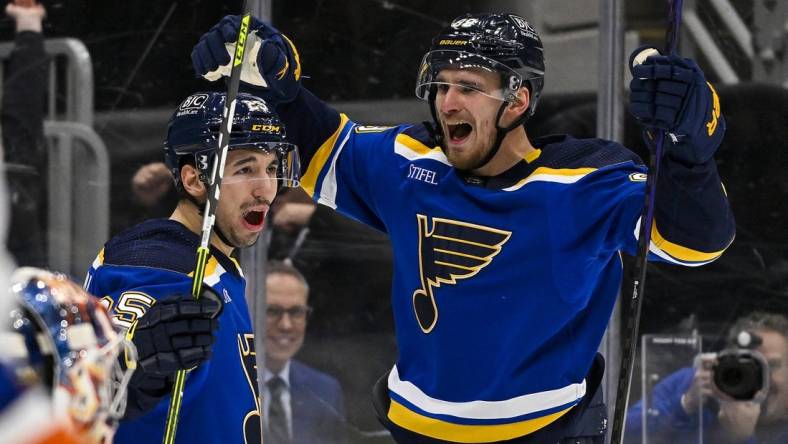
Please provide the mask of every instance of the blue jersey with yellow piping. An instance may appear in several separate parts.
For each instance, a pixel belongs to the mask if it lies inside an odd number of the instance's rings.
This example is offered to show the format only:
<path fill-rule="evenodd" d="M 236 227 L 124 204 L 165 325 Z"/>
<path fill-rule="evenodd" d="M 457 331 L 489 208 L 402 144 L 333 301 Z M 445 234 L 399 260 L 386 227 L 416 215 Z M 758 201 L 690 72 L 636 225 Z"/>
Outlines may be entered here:
<path fill-rule="evenodd" d="M 394 258 L 392 302 L 400 357 L 387 379 L 391 402 L 388 418 L 402 427 L 430 437 L 457 442 L 491 442 L 526 435 L 553 422 L 579 402 L 586 393 L 585 379 L 610 317 L 623 275 L 620 252 L 635 253 L 647 171 L 638 157 L 617 143 L 598 139 L 580 140 L 561 135 L 533 140 L 537 149 L 509 170 L 496 177 L 479 177 L 455 170 L 421 124 L 386 128 L 359 126 L 319 102 L 304 89 L 297 101 L 279 107 L 291 141 L 298 144 L 307 166 L 301 185 L 315 200 L 390 235 Z M 718 258 L 733 239 L 734 223 L 713 161 L 702 165 L 688 166 L 665 159 L 658 183 L 656 218 L 650 249 L 651 258 L 689 266 L 701 265 Z"/>
<path fill-rule="evenodd" d="M 260 442 L 261 427 L 258 404 L 253 330 L 244 296 L 245 282 L 238 263 L 211 247 L 211 256 L 206 267 L 204 282 L 223 298 L 224 306 L 210 360 L 187 374 L 176 442 L 183 443 Z M 103 299 L 117 325 L 127 328 L 158 299 L 191 292 L 191 274 L 194 268 L 199 237 L 179 223 L 169 220 L 151 220 L 125 231 L 106 243 L 89 271 L 85 285 L 89 292 Z M 170 398 L 167 394 L 153 410 L 138 418 L 121 422 L 114 443 L 161 442 Z"/>

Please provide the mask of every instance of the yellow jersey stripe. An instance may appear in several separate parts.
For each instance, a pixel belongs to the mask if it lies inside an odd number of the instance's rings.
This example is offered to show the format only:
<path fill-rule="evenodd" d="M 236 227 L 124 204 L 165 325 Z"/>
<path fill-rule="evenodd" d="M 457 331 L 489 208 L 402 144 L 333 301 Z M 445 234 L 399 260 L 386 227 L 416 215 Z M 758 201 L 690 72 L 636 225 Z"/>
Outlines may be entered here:
<path fill-rule="evenodd" d="M 524 158 L 524 159 L 527 163 L 531 163 L 535 160 L 540 157 L 541 153 L 541 149 L 533 149 L 535 150 L 529 152 Z"/>
<path fill-rule="evenodd" d="M 310 162 L 305 173 L 301 179 L 301 188 L 312 198 L 314 195 L 318 178 L 328 160 L 331 156 L 339 135 L 350 119 L 344 114 L 339 115 L 341 119 L 337 129 L 318 149 Z"/>
<path fill-rule="evenodd" d="M 430 147 L 406 134 L 401 133 L 396 136 L 394 147 L 395 152 L 409 160 L 430 159 L 437 161 L 449 166 L 451 165 L 440 147 Z"/>
<path fill-rule="evenodd" d="M 404 133 L 401 133 L 396 136 L 396 141 L 400 143 L 420 155 L 425 155 L 431 152 L 437 150 L 441 149 L 437 147 L 431 148 L 419 141 L 415 139 Z"/>
<path fill-rule="evenodd" d="M 207 285 L 212 286 L 219 282 L 221 275 L 226 271 L 218 262 L 215 257 L 211 256 L 206 264 L 204 274 L 203 283 Z M 188 274 L 189 278 L 195 276 L 193 271 Z"/>
<path fill-rule="evenodd" d="M 491 442 L 507 440 L 526 435 L 538 430 L 555 421 L 568 412 L 571 408 L 541 417 L 507 424 L 478 425 L 456 424 L 422 415 L 412 411 L 392 399 L 387 417 L 394 423 L 406 429 L 423 435 L 438 439 L 463 443 L 476 443 Z"/>
<path fill-rule="evenodd" d="M 698 262 L 706 262 L 711 261 L 721 256 L 725 249 L 713 252 L 704 252 L 696 250 L 673 243 L 664 238 L 659 232 L 655 221 L 652 226 L 651 235 L 651 242 L 658 248 L 673 257 L 681 261 Z"/>
<path fill-rule="evenodd" d="M 586 394 L 586 381 L 547 391 L 525 394 L 509 399 L 494 401 L 477 400 L 461 402 L 453 402 L 431 397 L 410 381 L 400 379 L 396 364 L 389 373 L 388 382 L 389 390 L 420 410 L 434 416 L 444 415 L 473 420 L 495 420 L 505 418 L 520 418 L 530 414 L 539 414 L 568 405 L 573 405 Z"/>
<path fill-rule="evenodd" d="M 94 269 L 96 269 L 103 265 L 104 259 L 104 248 L 102 248 L 97 255 L 92 265 Z"/>
<path fill-rule="evenodd" d="M 229 257 L 229 258 L 236 267 L 238 272 L 241 276 L 242 277 L 244 277 L 243 271 L 240 264 L 235 258 L 231 257 Z"/>
<path fill-rule="evenodd" d="M 568 184 L 576 182 L 584 177 L 584 176 L 597 170 L 597 168 L 586 167 L 584 168 L 563 168 L 557 169 L 546 167 L 538 167 L 530 175 L 511 186 L 503 190 L 506 191 L 514 191 L 519 189 L 528 183 L 536 181 L 542 181 Z"/>

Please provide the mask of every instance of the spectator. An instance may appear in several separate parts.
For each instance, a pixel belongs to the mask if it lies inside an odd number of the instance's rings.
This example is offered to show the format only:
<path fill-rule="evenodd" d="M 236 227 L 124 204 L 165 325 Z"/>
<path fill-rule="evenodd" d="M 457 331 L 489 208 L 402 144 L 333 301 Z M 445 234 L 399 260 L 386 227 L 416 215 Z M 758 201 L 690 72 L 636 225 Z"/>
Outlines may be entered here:
<path fill-rule="evenodd" d="M 307 444 L 319 442 L 329 444 L 346 442 L 346 419 L 343 395 L 338 381 L 332 377 L 307 366 L 293 358 L 303 344 L 308 317 L 312 310 L 308 303 L 309 287 L 303 275 L 294 267 L 283 262 L 271 261 L 267 270 L 267 284 L 266 367 L 264 373 L 265 387 L 264 392 L 265 443 L 270 444 Z"/>
<path fill-rule="evenodd" d="M 8 62 L 3 85 L 1 122 L 2 126 L 3 154 L 6 165 L 11 205 L 11 217 L 8 241 L 8 247 L 12 255 L 20 265 L 46 266 L 46 229 L 47 149 L 44 137 L 43 124 L 47 71 L 49 56 L 45 53 L 42 23 L 46 13 L 44 7 L 33 0 L 17 0 L 6 5 L 6 14 L 14 19 L 16 28 L 15 45 Z"/>
<path fill-rule="evenodd" d="M 135 173 L 132 179 L 131 187 L 135 201 L 144 208 L 149 217 L 165 217 L 169 215 L 177 204 L 177 195 L 171 173 L 163 162 L 151 162 L 140 167 Z"/>

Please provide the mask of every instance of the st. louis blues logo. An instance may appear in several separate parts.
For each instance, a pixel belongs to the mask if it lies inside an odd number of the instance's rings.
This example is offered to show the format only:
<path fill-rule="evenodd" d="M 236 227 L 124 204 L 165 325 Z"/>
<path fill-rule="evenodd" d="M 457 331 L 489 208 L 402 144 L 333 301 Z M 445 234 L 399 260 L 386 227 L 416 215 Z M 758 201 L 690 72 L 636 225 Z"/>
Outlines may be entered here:
<path fill-rule="evenodd" d="M 469 223 L 441 218 L 432 218 L 432 229 L 429 229 L 428 216 L 417 214 L 419 234 L 419 262 L 421 285 L 413 294 L 413 304 L 416 317 L 423 332 L 430 333 L 436 325 L 438 317 L 438 308 L 432 291 L 443 284 L 456 285 L 458 280 L 472 277 L 491 262 L 511 236 L 511 232 Z"/>
<path fill-rule="evenodd" d="M 245 415 L 243 424 L 244 434 L 244 444 L 249 444 L 262 442 L 262 427 L 259 391 L 257 383 L 257 375 L 256 356 L 254 340 L 254 334 L 238 334 L 237 338 L 239 350 L 239 355 L 246 378 L 255 401 L 256 408 L 250 411 Z"/>

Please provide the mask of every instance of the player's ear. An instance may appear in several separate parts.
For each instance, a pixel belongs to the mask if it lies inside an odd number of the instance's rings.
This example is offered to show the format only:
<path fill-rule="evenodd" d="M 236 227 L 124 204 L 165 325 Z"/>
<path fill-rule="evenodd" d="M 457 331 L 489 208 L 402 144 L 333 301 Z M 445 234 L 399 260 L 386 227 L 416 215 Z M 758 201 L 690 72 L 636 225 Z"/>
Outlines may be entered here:
<path fill-rule="evenodd" d="M 194 166 L 186 164 L 180 170 L 181 182 L 185 191 L 189 194 L 195 197 L 202 197 L 206 192 L 205 184 L 200 180 L 198 171 Z"/>
<path fill-rule="evenodd" d="M 517 101 L 509 105 L 514 108 L 519 112 L 527 110 L 530 104 L 530 90 L 526 87 L 521 87 L 517 92 Z"/>
<path fill-rule="evenodd" d="M 530 104 L 530 91 L 525 87 L 521 87 L 516 94 L 516 99 L 514 102 L 510 102 L 507 107 L 507 113 L 511 113 L 513 119 L 518 117 L 527 112 L 528 108 Z"/>

